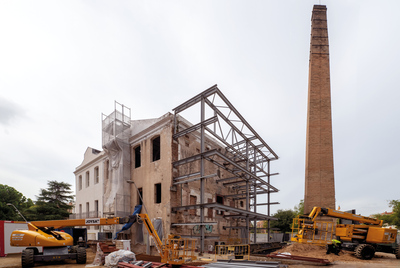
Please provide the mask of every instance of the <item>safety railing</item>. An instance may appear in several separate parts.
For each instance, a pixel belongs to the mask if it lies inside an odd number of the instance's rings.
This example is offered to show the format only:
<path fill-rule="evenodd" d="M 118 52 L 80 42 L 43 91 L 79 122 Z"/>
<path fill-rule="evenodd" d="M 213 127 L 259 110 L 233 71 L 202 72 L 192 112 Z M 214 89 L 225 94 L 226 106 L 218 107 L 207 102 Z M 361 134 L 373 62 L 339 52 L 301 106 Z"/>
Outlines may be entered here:
<path fill-rule="evenodd" d="M 248 244 L 234 244 L 230 245 L 217 245 L 215 248 L 215 260 L 220 259 L 236 259 L 249 260 L 250 250 L 250 245 Z"/>
<path fill-rule="evenodd" d="M 308 219 L 294 218 L 292 226 L 292 236 L 291 240 L 295 242 L 310 244 L 317 244 L 321 245 L 330 244 L 333 238 L 334 230 L 334 221 L 311 221 Z"/>
<path fill-rule="evenodd" d="M 188 238 L 183 239 L 179 236 L 170 235 L 166 240 L 165 238 L 164 248 L 167 256 L 164 256 L 168 259 L 161 261 L 167 262 L 170 264 L 180 264 L 190 262 L 195 260 L 198 258 L 195 256 L 196 240 L 194 239 L 186 239 Z"/>

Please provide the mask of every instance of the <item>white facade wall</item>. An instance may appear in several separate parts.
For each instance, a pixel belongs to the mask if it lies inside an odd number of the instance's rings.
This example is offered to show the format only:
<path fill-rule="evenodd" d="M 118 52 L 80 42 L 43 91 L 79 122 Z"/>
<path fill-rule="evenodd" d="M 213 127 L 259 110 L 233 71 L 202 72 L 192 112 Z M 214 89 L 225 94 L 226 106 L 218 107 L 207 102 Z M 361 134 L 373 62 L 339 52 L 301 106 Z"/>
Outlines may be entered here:
<path fill-rule="evenodd" d="M 104 175 L 106 158 L 104 152 L 100 152 L 89 147 L 86 151 L 82 164 L 76 168 L 75 174 L 76 196 L 75 212 L 77 218 L 97 218 L 103 216 Z M 104 227 L 86 226 L 87 230 L 88 240 L 97 240 L 97 233 L 103 231 Z M 98 178 L 96 179 L 95 174 Z"/>

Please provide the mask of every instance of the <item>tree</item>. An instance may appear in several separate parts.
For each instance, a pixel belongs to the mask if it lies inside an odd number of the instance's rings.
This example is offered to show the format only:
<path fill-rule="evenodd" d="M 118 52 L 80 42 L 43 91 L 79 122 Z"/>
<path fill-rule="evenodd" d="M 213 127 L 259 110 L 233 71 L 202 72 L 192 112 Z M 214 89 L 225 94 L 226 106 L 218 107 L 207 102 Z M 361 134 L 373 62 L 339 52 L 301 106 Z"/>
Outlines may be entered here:
<path fill-rule="evenodd" d="M 375 217 L 381 220 L 385 223 L 396 226 L 396 228 L 400 229 L 400 200 L 392 200 L 390 201 L 389 202 L 389 207 L 393 208 L 392 209 L 392 214 L 378 214 L 372 215 Z"/>
<path fill-rule="evenodd" d="M 279 210 L 272 216 L 279 219 L 276 221 L 270 221 L 270 227 L 273 228 L 277 228 L 283 233 L 287 232 L 291 232 L 292 228 L 293 219 L 299 216 L 304 214 L 304 200 L 300 200 L 299 204 L 293 208 L 295 209 L 293 210 L 290 209 L 286 210 Z M 267 228 L 268 223 L 266 220 L 264 223 L 264 228 Z"/>
<path fill-rule="evenodd" d="M 23 221 L 23 218 L 15 211 L 14 207 L 7 205 L 9 203 L 13 205 L 24 215 L 24 213 L 29 207 L 33 205 L 33 201 L 31 199 L 27 198 L 21 193 L 11 186 L 0 184 L 0 220 L 4 220 Z"/>
<path fill-rule="evenodd" d="M 294 211 L 296 214 L 296 216 L 303 215 L 304 215 L 304 200 L 302 200 L 304 199 L 300 200 L 299 205 L 298 205 L 294 207 Z"/>
<path fill-rule="evenodd" d="M 36 216 L 36 220 L 57 220 L 64 219 L 68 218 L 73 205 L 70 204 L 74 200 L 74 196 L 72 194 L 71 185 L 67 183 L 54 181 L 48 181 L 48 189 L 40 189 L 40 193 L 37 199 L 36 206 L 30 208 L 30 212 Z"/>
<path fill-rule="evenodd" d="M 400 228 L 400 200 L 393 200 L 389 201 L 389 207 L 391 207 L 393 212 L 392 217 L 393 215 L 392 224 L 396 226 L 397 230 L 398 229 Z"/>
<path fill-rule="evenodd" d="M 291 232 L 291 229 L 293 220 L 296 216 L 296 212 L 290 209 L 286 210 L 279 210 L 272 216 L 279 219 L 276 221 L 270 221 L 270 227 L 273 228 L 278 228 L 282 233 Z M 268 226 L 264 226 L 265 228 Z"/>

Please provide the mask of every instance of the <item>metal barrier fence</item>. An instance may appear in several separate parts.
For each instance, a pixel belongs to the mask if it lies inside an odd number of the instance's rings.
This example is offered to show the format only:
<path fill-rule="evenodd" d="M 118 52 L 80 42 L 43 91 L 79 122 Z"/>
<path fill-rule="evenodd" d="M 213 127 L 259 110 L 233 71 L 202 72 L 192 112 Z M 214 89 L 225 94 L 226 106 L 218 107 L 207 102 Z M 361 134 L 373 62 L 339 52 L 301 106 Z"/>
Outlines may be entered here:
<path fill-rule="evenodd" d="M 196 254 L 195 256 L 196 240 L 194 239 L 184 239 L 180 237 L 174 237 L 173 235 L 169 235 L 169 236 L 164 242 L 164 248 L 167 253 L 166 260 L 161 260 L 164 262 L 168 261 L 169 264 L 180 264 L 193 261 L 197 259 Z"/>
<path fill-rule="evenodd" d="M 301 243 L 323 245 L 332 243 L 331 241 L 333 238 L 335 223 L 331 221 L 317 221 L 311 222 L 306 219 L 294 218 L 292 226 L 292 240 Z"/>
<path fill-rule="evenodd" d="M 249 260 L 250 250 L 250 245 L 248 244 L 235 244 L 231 245 L 217 245 L 215 248 L 215 260 L 220 259 L 236 259 Z"/>

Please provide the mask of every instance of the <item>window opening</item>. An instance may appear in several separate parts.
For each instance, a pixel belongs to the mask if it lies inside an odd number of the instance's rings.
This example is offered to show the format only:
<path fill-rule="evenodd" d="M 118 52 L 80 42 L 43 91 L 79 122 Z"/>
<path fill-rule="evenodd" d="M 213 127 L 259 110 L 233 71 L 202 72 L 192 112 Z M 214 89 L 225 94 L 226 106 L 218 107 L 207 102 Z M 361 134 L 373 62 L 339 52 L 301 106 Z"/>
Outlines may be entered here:
<path fill-rule="evenodd" d="M 140 145 L 138 146 L 134 149 L 135 163 L 135 168 L 137 168 L 141 166 L 141 149 Z"/>
<path fill-rule="evenodd" d="M 157 183 L 159 184 L 155 184 L 155 203 L 161 203 L 161 183 Z"/>
<path fill-rule="evenodd" d="M 142 198 L 143 200 L 143 190 L 142 188 L 138 188 L 138 199 L 137 203 L 140 205 L 143 205 Z"/>
<path fill-rule="evenodd" d="M 82 177 L 80 174 L 79 179 L 79 183 L 78 181 L 79 185 L 79 190 L 82 190 Z"/>
<path fill-rule="evenodd" d="M 217 195 L 216 198 L 216 202 L 223 205 L 224 204 L 224 200 L 223 196 Z M 224 215 L 224 212 L 220 210 L 217 210 L 217 215 Z"/>
<path fill-rule="evenodd" d="M 88 170 L 86 173 L 86 187 L 89 187 L 90 183 L 89 177 L 90 179 L 90 174 Z"/>
<path fill-rule="evenodd" d="M 152 154 L 153 152 L 152 157 L 153 155 L 152 161 L 156 161 L 160 159 L 160 136 L 159 136 L 155 138 L 154 138 L 152 142 Z"/>
<path fill-rule="evenodd" d="M 190 195 L 190 205 L 196 205 L 197 203 L 197 197 L 193 195 Z M 197 209 L 190 209 L 189 212 L 190 215 L 196 216 Z"/>
<path fill-rule="evenodd" d="M 89 202 L 86 202 L 86 217 L 89 218 L 90 217 L 89 214 Z"/>
<path fill-rule="evenodd" d="M 212 218 L 213 216 L 213 209 L 212 208 L 208 208 L 207 215 L 208 218 Z M 210 198 L 208 198 L 208 203 L 212 203 L 212 199 Z"/>
<path fill-rule="evenodd" d="M 94 174 L 95 184 L 99 183 L 99 168 L 97 165 L 94 170 Z"/>
<path fill-rule="evenodd" d="M 99 217 L 99 211 L 98 200 L 95 200 L 94 203 L 95 217 Z"/>

